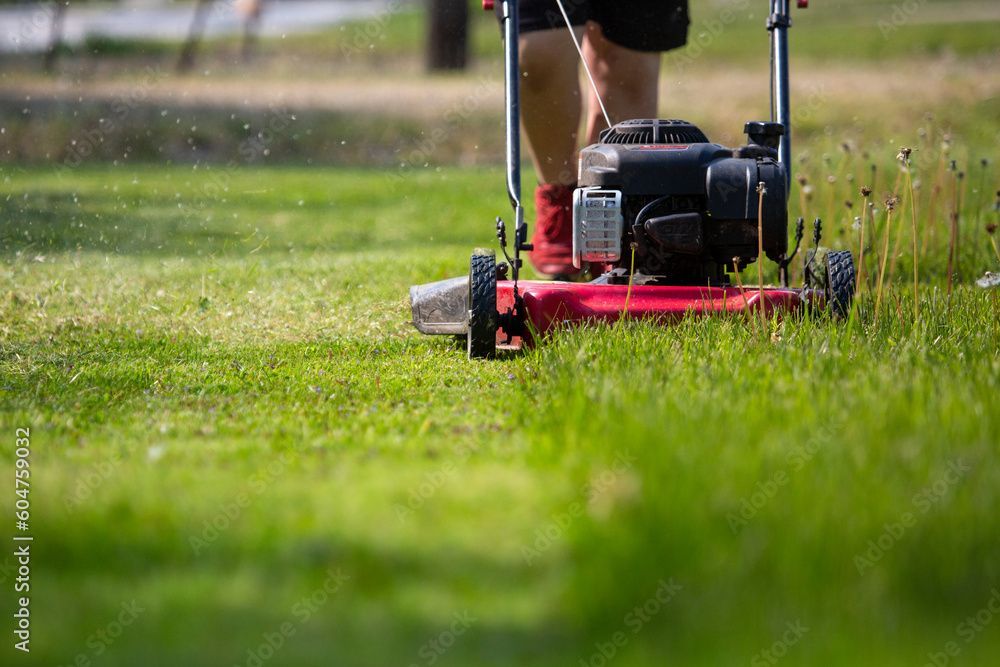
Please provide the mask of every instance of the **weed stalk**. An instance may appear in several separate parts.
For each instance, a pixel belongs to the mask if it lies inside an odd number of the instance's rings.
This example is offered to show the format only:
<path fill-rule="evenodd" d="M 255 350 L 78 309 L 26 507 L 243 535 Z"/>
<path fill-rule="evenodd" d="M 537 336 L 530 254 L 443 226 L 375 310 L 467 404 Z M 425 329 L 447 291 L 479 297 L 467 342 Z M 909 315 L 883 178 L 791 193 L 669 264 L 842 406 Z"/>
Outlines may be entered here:
<path fill-rule="evenodd" d="M 865 230 L 867 214 L 870 204 L 870 196 L 872 192 L 871 188 L 863 185 L 860 191 L 863 198 L 863 205 L 859 231 L 858 268 L 856 279 L 856 286 L 855 290 L 856 294 L 860 294 L 864 282 L 865 264 Z"/>
<path fill-rule="evenodd" d="M 763 207 L 764 197 L 766 193 L 766 187 L 764 182 L 760 181 L 757 186 L 758 200 L 758 253 L 757 264 L 759 301 L 761 312 L 761 323 L 763 328 L 765 324 L 764 301 L 764 291 L 763 268 L 764 255 L 763 246 Z"/>
<path fill-rule="evenodd" d="M 911 226 L 912 244 L 914 319 L 915 323 L 919 321 L 919 305 L 918 282 L 919 271 L 918 240 L 916 209 L 917 204 L 914 192 L 910 162 L 911 148 L 902 148 L 898 156 L 902 163 L 906 176 L 909 195 L 909 208 L 911 215 Z"/>
<path fill-rule="evenodd" d="M 893 195 L 886 199 L 885 203 L 886 207 L 886 221 L 884 233 L 884 240 L 883 255 L 881 259 L 881 265 L 877 285 L 875 311 L 875 322 L 877 325 L 882 301 L 884 281 L 889 252 L 889 244 L 892 216 L 893 211 L 897 202 L 897 198 Z"/>

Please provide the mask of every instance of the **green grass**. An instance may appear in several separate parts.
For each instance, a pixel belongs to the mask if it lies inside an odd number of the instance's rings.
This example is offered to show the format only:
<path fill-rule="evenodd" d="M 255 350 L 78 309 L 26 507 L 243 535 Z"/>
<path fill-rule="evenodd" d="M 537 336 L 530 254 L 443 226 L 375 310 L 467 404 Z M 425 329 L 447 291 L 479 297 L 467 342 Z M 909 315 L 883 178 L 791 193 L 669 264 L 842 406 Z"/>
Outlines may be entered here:
<path fill-rule="evenodd" d="M 768 664 L 763 655 L 797 620 L 809 631 L 785 647 L 787 664 L 919 665 L 954 640 L 966 665 L 994 665 L 1000 644 L 994 625 L 966 640 L 958 624 L 987 605 L 998 584 L 1000 476 L 995 461 L 1000 434 L 999 294 L 969 287 L 972 268 L 949 301 L 938 268 L 928 269 L 919 324 L 909 318 L 906 254 L 877 326 L 867 299 L 852 324 L 805 317 L 759 328 L 741 319 L 688 321 L 666 330 L 642 323 L 569 332 L 508 361 L 469 363 L 449 340 L 419 337 L 407 323 L 406 286 L 462 273 L 470 247 L 491 244 L 492 216 L 506 210 L 499 169 L 428 169 L 401 179 L 373 170 L 149 167 L 107 166 L 64 172 L 5 169 L 0 187 L 0 420 L 11 444 L 15 427 L 32 427 L 33 649 L 29 664 L 68 665 L 78 656 L 103 665 L 241 665 L 286 622 L 292 630 L 269 664 L 598 665 L 619 630 L 629 641 L 615 652 L 614 664 Z M 107 649 L 97 637 L 132 599 L 144 610 Z M 681 587 L 643 623 L 631 610 L 652 598 L 664 581 Z M 333 571 L 348 578 L 309 604 Z M 859 561 L 880 538 L 890 543 L 870 565 Z M 943 477 L 956 460 L 969 468 L 948 482 Z M 929 251 L 931 265 L 943 248 L 940 235 Z M 9 517 L 14 495 L 6 492 L 0 505 Z M 8 588 L 13 560 L 0 565 Z M 439 655 L 429 642 L 453 644 Z M 474 619 L 466 630 L 455 613 Z"/>
<path fill-rule="evenodd" d="M 796 170 L 812 191 L 793 186 L 791 216 L 824 217 L 826 245 L 856 249 L 861 184 L 875 187 L 866 238 L 868 284 L 851 322 L 808 317 L 761 325 L 737 318 L 688 321 L 666 329 L 639 322 L 565 332 L 532 351 L 501 362 L 469 363 L 451 340 L 419 337 L 408 322 L 407 286 L 461 274 L 471 247 L 492 245 L 493 216 L 508 211 L 500 169 L 444 167 L 461 149 L 439 145 L 429 167 L 398 170 L 207 165 L 228 160 L 249 131 L 243 114 L 189 110 L 161 119 L 158 105 L 94 152 L 117 163 L 73 169 L 23 168 L 26 155 L 43 155 L 48 166 L 107 110 L 86 107 L 35 109 L 31 127 L 14 99 L 5 123 L 12 165 L 0 167 L 0 423 L 7 438 L 1 460 L 11 469 L 15 427 L 32 428 L 32 656 L 4 654 L 4 665 L 250 665 L 280 645 L 266 665 L 681 665 L 763 664 L 842 665 L 940 665 L 950 641 L 961 653 L 947 664 L 994 665 L 1000 650 L 990 599 L 1000 585 L 1000 474 L 995 462 L 1000 434 L 1000 293 L 970 286 L 984 270 L 999 270 L 986 225 L 995 222 L 997 99 L 971 86 L 960 102 L 940 97 L 879 109 L 837 94 L 796 120 Z M 874 22 L 892 7 L 851 2 L 797 12 L 792 39 L 796 73 L 835 57 L 864 69 L 921 66 L 951 53 L 974 72 L 996 54 L 996 22 L 906 24 L 885 40 Z M 422 16 L 406 10 L 377 23 L 373 39 L 355 40 L 367 22 L 261 44 L 262 54 L 306 77 L 411 62 L 422 47 Z M 385 164 L 415 148 L 425 127 L 378 118 L 304 116 L 301 133 L 275 139 L 272 160 Z M 698 65 L 761 63 L 766 55 L 760 16 L 748 12 L 708 45 Z M 918 201 L 921 319 L 912 319 L 909 196 L 894 156 L 901 145 L 912 147 Z M 876 323 L 870 285 L 887 227 L 884 199 L 902 195 L 891 230 L 890 288 Z M 488 116 L 446 138 L 496 154 L 496 118 Z M 495 64 L 500 50 L 493 19 L 475 11 L 474 54 Z M 173 58 L 159 46 L 117 41 L 100 46 L 130 68 L 132 56 Z M 951 298 L 946 295 L 949 213 L 959 208 L 958 278 Z M 13 614 L 15 562 L 8 552 L 0 561 L 3 614 Z M 133 599 L 142 610 L 112 643 L 100 639 Z M 205 45 L 210 68 L 237 52 L 235 39 Z M 694 36 L 716 9 L 695 3 Z M 15 496 L 0 492 L 0 509 L 10 518 Z M 790 624 L 806 632 L 778 645 Z M 692 100 L 668 100 L 682 117 Z M 198 161 L 198 167 L 164 165 L 165 159 Z"/>
<path fill-rule="evenodd" d="M 832 53 L 839 62 L 904 61 L 916 58 L 949 56 L 958 57 L 995 56 L 997 51 L 995 35 L 999 25 L 997 21 L 919 22 L 888 23 L 889 28 L 880 27 L 880 21 L 891 21 L 892 4 L 878 9 L 851 9 L 848 13 L 831 7 L 813 14 L 813 9 L 793 14 L 793 27 L 789 33 L 790 51 L 795 59 L 812 64 L 830 62 Z M 717 32 L 720 13 L 694 14 L 687 50 L 694 53 L 700 37 L 705 40 L 703 49 L 704 57 L 717 61 L 742 63 L 768 60 L 767 34 L 763 25 L 764 11 L 755 14 L 741 17 L 730 24 L 723 24 L 723 32 Z"/>

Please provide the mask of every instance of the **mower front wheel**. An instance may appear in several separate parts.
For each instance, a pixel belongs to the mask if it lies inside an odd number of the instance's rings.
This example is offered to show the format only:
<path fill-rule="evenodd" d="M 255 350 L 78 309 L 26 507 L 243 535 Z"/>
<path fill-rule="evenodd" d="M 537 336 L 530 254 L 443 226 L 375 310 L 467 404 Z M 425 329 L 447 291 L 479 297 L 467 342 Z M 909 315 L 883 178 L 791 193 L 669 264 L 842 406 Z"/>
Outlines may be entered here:
<path fill-rule="evenodd" d="M 805 273 L 806 288 L 821 290 L 824 294 L 827 306 L 834 317 L 843 318 L 849 314 L 854 295 L 856 278 L 855 268 L 852 253 L 846 250 L 835 251 L 820 247 L 817 251 L 809 251 L 806 258 Z"/>
<path fill-rule="evenodd" d="M 856 280 L 856 273 L 852 253 L 846 250 L 828 252 L 826 257 L 827 271 L 827 296 L 831 312 L 837 317 L 843 318 L 848 316 L 854 295 Z"/>
<path fill-rule="evenodd" d="M 468 358 L 490 358 L 495 357 L 498 316 L 496 303 L 497 285 L 497 271 L 494 251 L 478 249 L 471 255 L 469 279 L 469 311 L 467 337 Z"/>

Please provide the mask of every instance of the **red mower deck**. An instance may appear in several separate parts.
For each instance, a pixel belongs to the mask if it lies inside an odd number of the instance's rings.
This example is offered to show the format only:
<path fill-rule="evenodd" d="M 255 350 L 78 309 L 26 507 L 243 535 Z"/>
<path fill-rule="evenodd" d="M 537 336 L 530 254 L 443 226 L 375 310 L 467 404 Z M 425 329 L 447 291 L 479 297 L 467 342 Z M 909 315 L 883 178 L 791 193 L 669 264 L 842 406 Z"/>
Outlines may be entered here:
<path fill-rule="evenodd" d="M 806 306 L 823 306 L 826 296 L 819 290 L 766 287 L 762 290 L 755 287 L 715 287 L 634 285 L 628 297 L 628 285 L 616 285 L 562 282 L 520 281 L 518 287 L 530 325 L 530 330 L 541 336 L 560 326 L 593 322 L 615 322 L 626 314 L 625 304 L 628 298 L 628 318 L 647 319 L 663 323 L 676 322 L 687 316 L 759 312 L 762 306 L 766 314 L 799 312 Z M 497 282 L 497 309 L 502 313 L 514 306 L 513 280 Z M 500 330 L 497 337 L 498 342 L 506 341 L 506 335 Z"/>

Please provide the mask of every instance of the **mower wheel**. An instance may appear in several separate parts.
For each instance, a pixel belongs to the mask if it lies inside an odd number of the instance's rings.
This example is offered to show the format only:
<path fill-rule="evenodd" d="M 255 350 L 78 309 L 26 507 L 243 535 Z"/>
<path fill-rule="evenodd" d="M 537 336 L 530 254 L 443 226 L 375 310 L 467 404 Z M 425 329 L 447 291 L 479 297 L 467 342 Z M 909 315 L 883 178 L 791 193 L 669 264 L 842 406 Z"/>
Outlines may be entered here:
<path fill-rule="evenodd" d="M 496 302 L 497 284 L 497 271 L 494 251 L 478 249 L 471 255 L 469 279 L 469 316 L 467 336 L 467 349 L 469 358 L 491 358 L 495 355 L 498 318 Z"/>
<path fill-rule="evenodd" d="M 826 255 L 827 273 L 827 297 L 830 308 L 834 316 L 843 318 L 847 316 L 850 310 L 855 288 L 856 278 L 855 268 L 852 253 L 846 250 L 840 251 L 828 251 Z"/>

